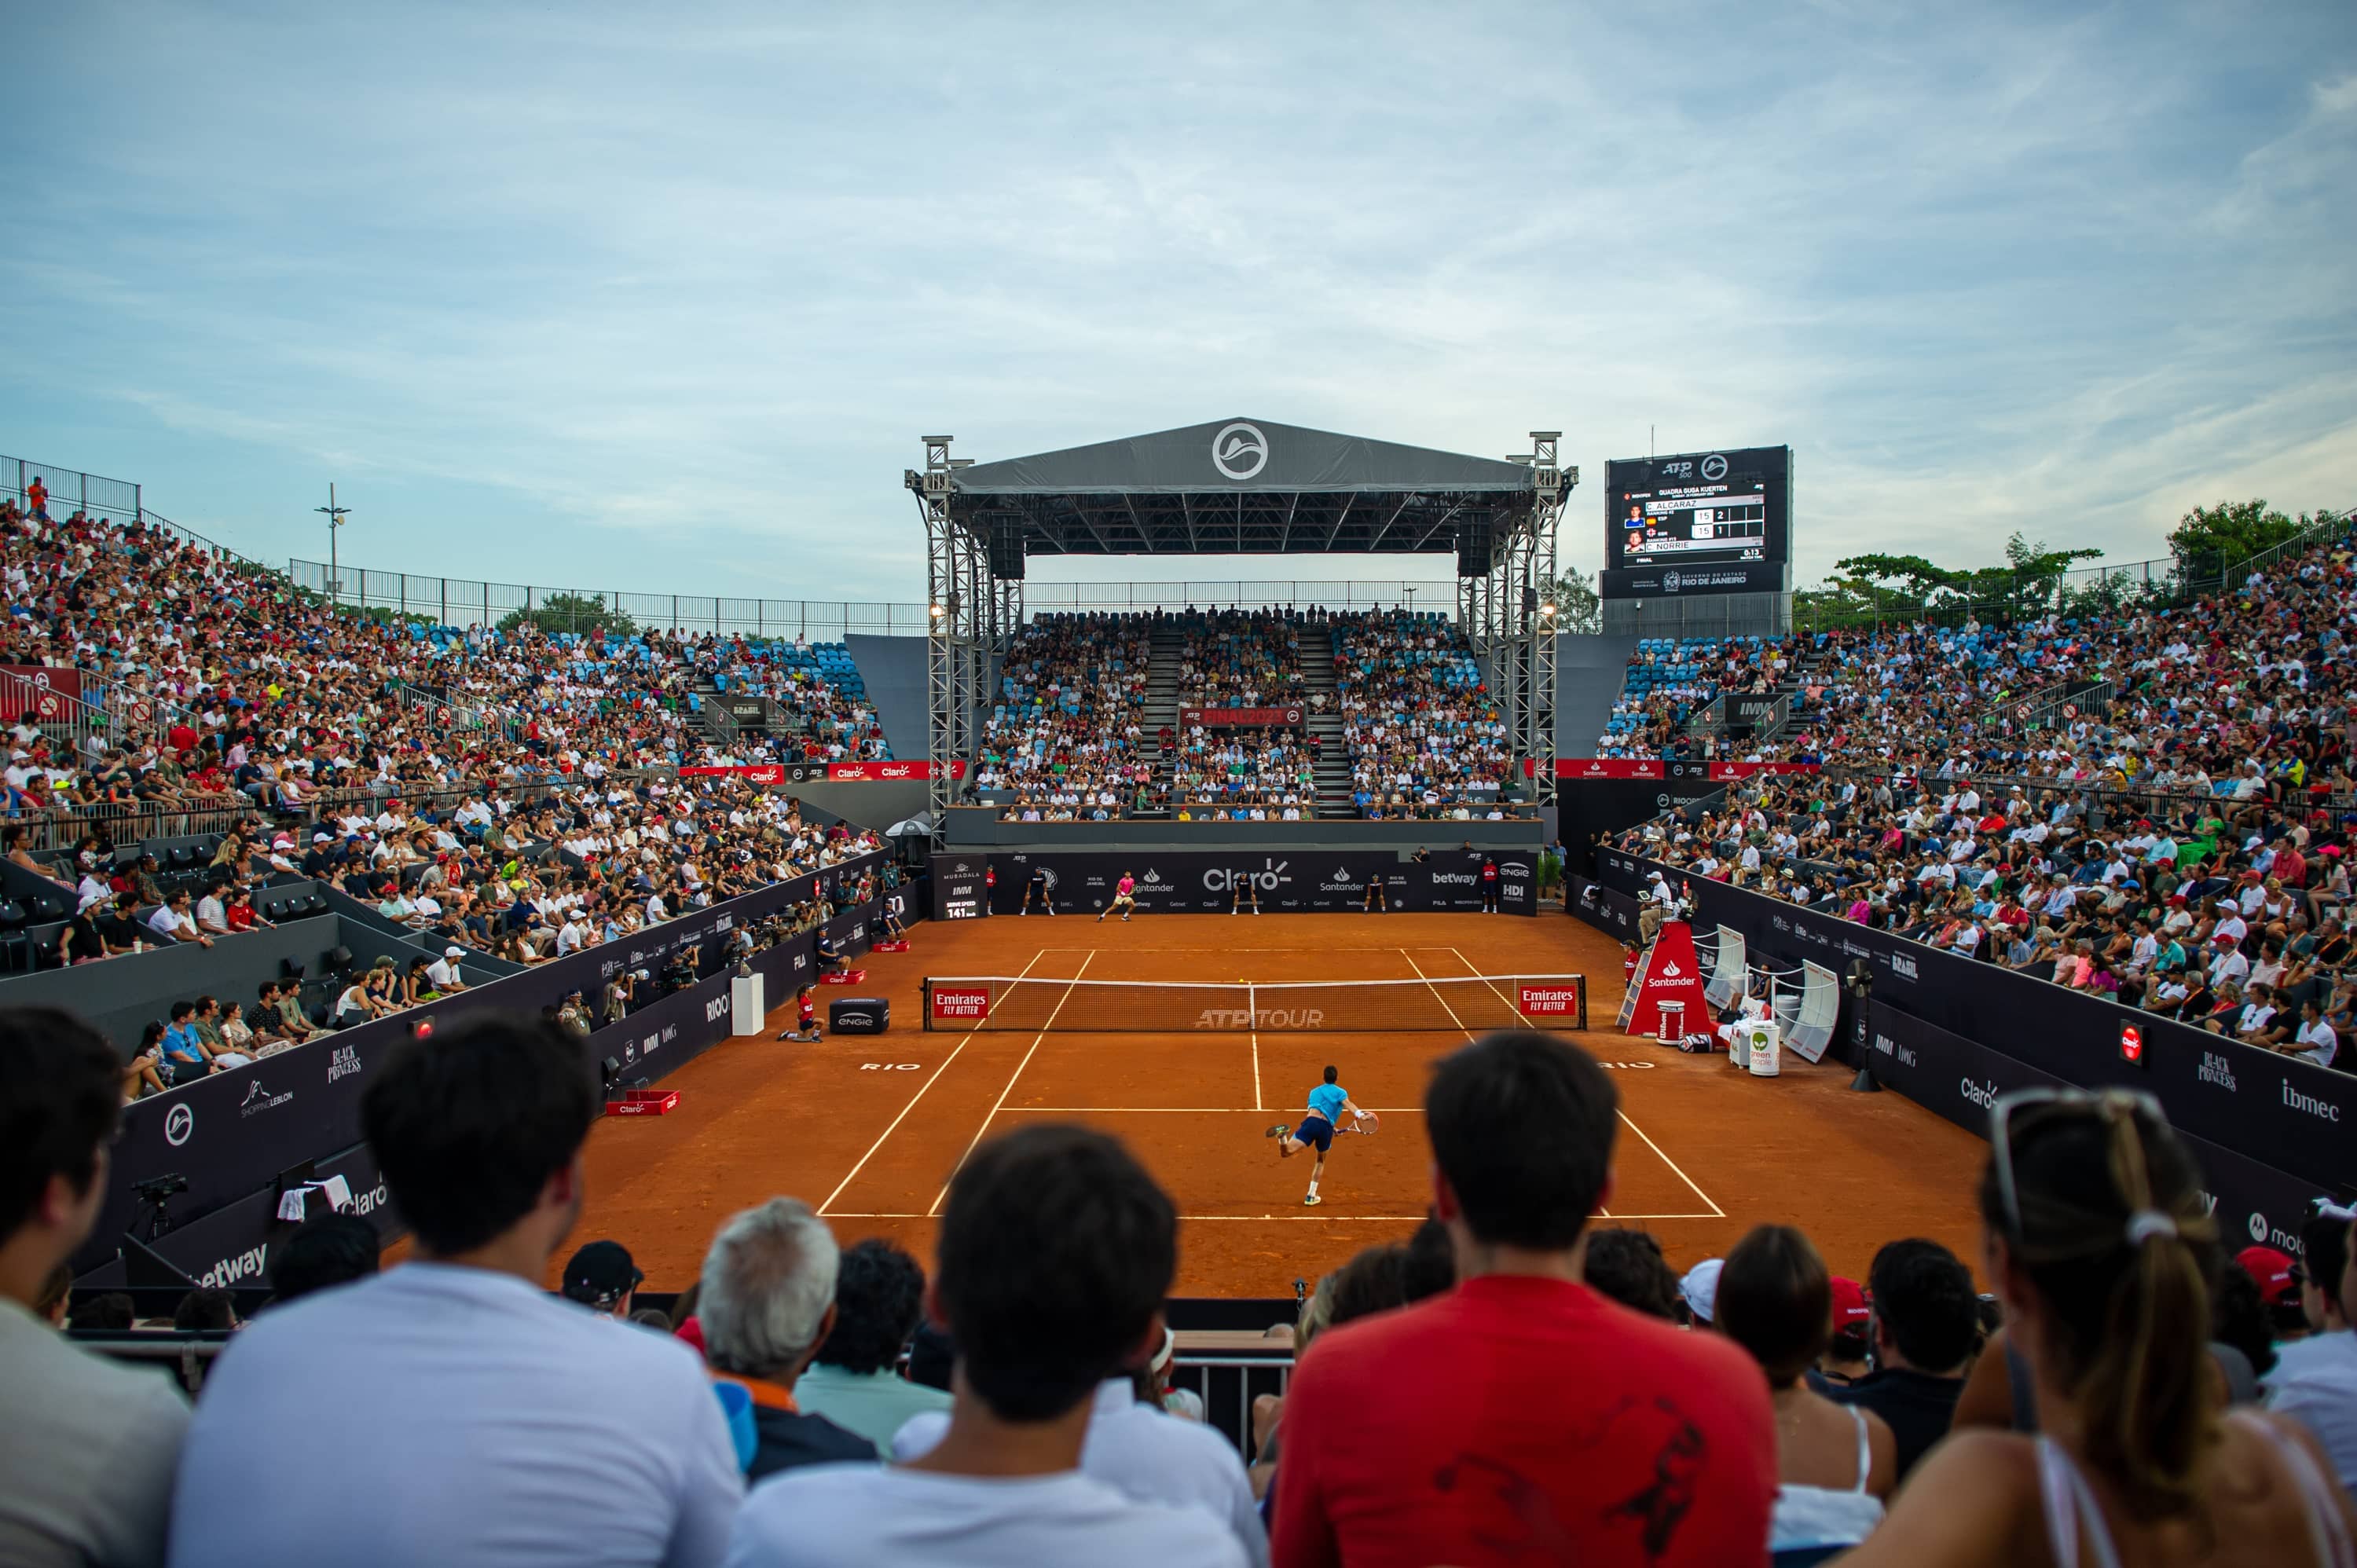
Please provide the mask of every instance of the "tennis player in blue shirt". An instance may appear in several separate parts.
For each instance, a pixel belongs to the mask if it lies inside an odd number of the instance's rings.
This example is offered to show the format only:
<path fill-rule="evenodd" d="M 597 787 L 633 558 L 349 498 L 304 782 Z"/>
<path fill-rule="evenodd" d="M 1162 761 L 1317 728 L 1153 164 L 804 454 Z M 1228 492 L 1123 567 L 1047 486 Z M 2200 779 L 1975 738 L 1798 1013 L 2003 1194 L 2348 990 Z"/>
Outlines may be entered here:
<path fill-rule="evenodd" d="M 1322 1082 L 1308 1092 L 1306 1115 L 1297 1128 L 1281 1123 L 1268 1129 L 1265 1136 L 1278 1140 L 1277 1147 L 1281 1159 L 1314 1146 L 1317 1153 L 1304 1205 L 1317 1206 L 1323 1202 L 1318 1191 L 1323 1166 L 1338 1130 L 1344 1130 L 1343 1116 L 1346 1112 L 1353 1119 L 1347 1131 L 1372 1133 L 1379 1123 L 1374 1113 L 1358 1108 L 1338 1083 L 1338 1069 L 1329 1064 L 1323 1070 Z"/>

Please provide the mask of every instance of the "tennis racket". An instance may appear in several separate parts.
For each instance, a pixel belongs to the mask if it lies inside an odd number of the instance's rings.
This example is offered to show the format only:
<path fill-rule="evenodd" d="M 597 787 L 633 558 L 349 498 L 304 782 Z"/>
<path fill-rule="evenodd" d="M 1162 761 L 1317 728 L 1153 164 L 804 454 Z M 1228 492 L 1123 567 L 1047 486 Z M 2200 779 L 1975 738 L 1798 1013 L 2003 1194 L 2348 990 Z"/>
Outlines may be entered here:
<path fill-rule="evenodd" d="M 1376 1112 L 1366 1111 L 1357 1112 L 1357 1122 L 1343 1131 L 1364 1135 L 1374 1135 L 1380 1131 L 1380 1119 Z"/>

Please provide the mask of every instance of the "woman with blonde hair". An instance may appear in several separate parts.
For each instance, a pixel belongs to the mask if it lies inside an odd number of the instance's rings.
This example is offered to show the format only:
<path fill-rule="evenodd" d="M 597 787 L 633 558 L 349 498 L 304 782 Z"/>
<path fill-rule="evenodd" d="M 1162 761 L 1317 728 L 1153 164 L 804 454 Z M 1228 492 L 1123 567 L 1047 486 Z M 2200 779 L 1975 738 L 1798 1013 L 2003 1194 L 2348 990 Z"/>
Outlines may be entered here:
<path fill-rule="evenodd" d="M 2027 1361 L 2041 1432 L 2035 1437 L 1983 1429 L 1954 1434 L 1923 1461 L 1878 1530 L 1843 1563 L 1923 1568 L 2183 1568 L 2262 1562 L 2273 1568 L 2349 1568 L 2357 1563 L 2357 1519 L 2304 1427 L 2246 1411 L 2225 1412 L 2209 1357 L 2210 1285 L 2220 1260 L 2199 1172 L 2149 1095 L 2037 1089 L 2004 1095 L 1992 1111 L 1991 1155 L 1979 1196 L 1987 1234 L 1986 1273 L 2005 1302 L 2008 1342 Z"/>

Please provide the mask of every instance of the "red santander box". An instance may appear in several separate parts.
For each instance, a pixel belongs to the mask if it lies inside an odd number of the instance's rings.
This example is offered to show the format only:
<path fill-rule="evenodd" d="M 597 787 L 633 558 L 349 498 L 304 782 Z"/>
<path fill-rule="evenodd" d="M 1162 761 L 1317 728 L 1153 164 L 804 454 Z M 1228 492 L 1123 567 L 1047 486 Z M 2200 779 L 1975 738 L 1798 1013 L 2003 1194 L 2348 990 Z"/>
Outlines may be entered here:
<path fill-rule="evenodd" d="M 1519 1011 L 1525 1015 L 1564 1015 L 1577 1014 L 1579 1004 L 1579 990 L 1575 983 L 1532 983 L 1522 982 L 1519 985 Z"/>
<path fill-rule="evenodd" d="M 989 992 L 986 986 L 936 986 L 931 989 L 931 1017 L 937 1021 L 977 1023 L 986 1019 L 989 1008 Z"/>

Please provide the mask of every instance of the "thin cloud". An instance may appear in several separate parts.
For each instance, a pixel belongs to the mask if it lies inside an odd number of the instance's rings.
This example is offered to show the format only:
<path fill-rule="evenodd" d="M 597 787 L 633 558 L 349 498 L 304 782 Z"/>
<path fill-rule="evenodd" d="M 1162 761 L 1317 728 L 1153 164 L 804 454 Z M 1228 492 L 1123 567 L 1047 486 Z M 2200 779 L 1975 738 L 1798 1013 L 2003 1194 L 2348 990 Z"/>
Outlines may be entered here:
<path fill-rule="evenodd" d="M 1860 5 L 1450 14 L 1383 5 L 1352 12 L 1341 55 L 1333 16 L 1219 5 L 1173 13 L 1076 12 L 1028 27 L 956 8 L 782 19 L 764 6 L 722 6 L 652 26 L 626 7 L 436 6 L 381 13 L 94 4 L 20 22 L 23 57 L 104 66 L 105 113 L 12 122 L 0 186 L 20 224 L 0 263 L 1 444 L 143 480 L 158 507 L 255 555 L 318 554 L 313 494 L 334 478 L 358 512 L 344 548 L 366 564 L 464 576 L 904 602 L 921 597 L 922 538 L 899 476 L 942 428 L 972 456 L 1004 456 L 1243 413 L 1416 444 L 1500 455 L 1554 427 L 1585 476 L 1564 530 L 1564 558 L 1592 569 L 1600 555 L 1603 462 L 1647 450 L 1790 441 L 1799 453 L 1795 542 L 1803 582 L 1849 553 L 1903 545 L 1959 564 L 1992 559 L 2009 531 L 2142 559 L 2186 505 L 2255 489 L 2287 506 L 2357 501 L 2348 374 L 2357 339 L 2357 221 L 2343 196 L 2357 144 L 2357 25 L 2342 6 L 2276 16 L 2264 34 L 2205 10 L 1905 14 Z M 1153 578 L 1205 575 L 1187 562 L 1090 564 Z M 1384 576 L 1447 576 L 1438 557 L 1397 561 Z M 1269 563 L 1265 577 L 1330 576 L 1314 562 Z"/>

